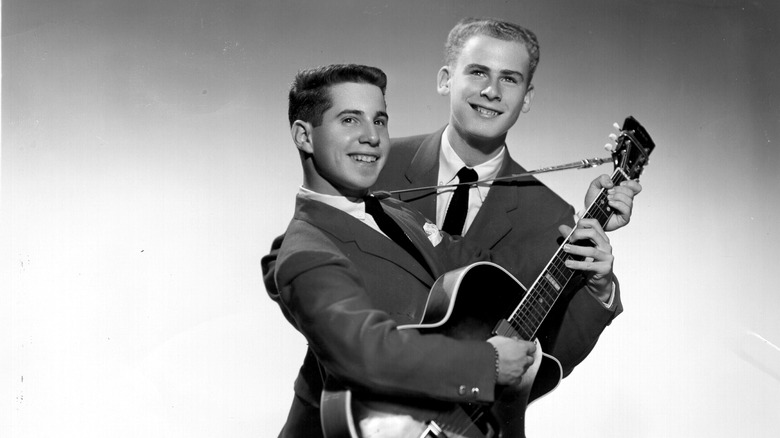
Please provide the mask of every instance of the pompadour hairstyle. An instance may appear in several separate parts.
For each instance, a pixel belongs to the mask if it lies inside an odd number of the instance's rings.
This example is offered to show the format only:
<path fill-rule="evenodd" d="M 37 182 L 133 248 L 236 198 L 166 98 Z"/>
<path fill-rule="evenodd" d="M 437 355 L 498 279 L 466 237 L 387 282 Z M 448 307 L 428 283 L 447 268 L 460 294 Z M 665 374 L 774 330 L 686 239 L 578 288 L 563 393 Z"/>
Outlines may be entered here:
<path fill-rule="evenodd" d="M 380 88 L 384 96 L 387 84 L 387 77 L 381 69 L 369 66 L 353 64 L 332 64 L 299 71 L 290 87 L 289 95 L 288 118 L 291 126 L 297 120 L 308 122 L 315 126 L 319 126 L 322 122 L 323 113 L 333 106 L 329 90 L 330 87 L 341 83 L 351 82 L 372 84 Z"/>

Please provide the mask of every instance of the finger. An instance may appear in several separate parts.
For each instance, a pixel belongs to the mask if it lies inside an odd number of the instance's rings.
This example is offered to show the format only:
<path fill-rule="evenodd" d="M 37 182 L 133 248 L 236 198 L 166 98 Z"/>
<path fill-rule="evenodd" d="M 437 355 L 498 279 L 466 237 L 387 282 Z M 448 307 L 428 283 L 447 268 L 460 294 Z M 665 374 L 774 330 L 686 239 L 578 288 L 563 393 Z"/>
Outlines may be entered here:
<path fill-rule="evenodd" d="M 617 203 L 622 203 L 630 206 L 633 205 L 633 198 L 628 191 L 620 191 L 616 190 L 611 192 L 606 196 L 610 206 Z"/>
<path fill-rule="evenodd" d="M 615 186 L 609 175 L 603 174 L 592 181 L 591 185 L 596 188 L 599 189 L 603 188 L 610 189 Z"/>
<path fill-rule="evenodd" d="M 609 207 L 629 221 L 633 206 L 633 202 L 631 198 L 623 194 L 619 193 L 615 193 L 614 195 L 608 195 L 608 203 Z"/>
<path fill-rule="evenodd" d="M 583 260 L 567 259 L 564 263 L 566 267 L 573 270 L 589 272 L 593 273 L 594 276 L 606 277 L 611 273 L 614 260 L 614 256 L 610 254 L 602 254 L 603 259 L 595 260 L 589 260 L 587 259 Z"/>
<path fill-rule="evenodd" d="M 638 194 L 642 191 L 642 187 L 640 183 L 638 181 L 634 180 L 629 180 L 627 181 L 623 181 L 620 185 L 620 187 L 628 188 L 632 191 L 634 196 Z"/>
<path fill-rule="evenodd" d="M 602 226 L 597 219 L 591 218 L 583 219 L 579 221 L 577 225 L 577 229 L 587 230 L 591 230 L 596 233 L 600 235 L 605 239 L 608 240 L 608 238 Z"/>
<path fill-rule="evenodd" d="M 588 257 L 593 257 L 599 260 L 603 259 L 596 250 L 606 254 L 612 254 L 612 247 L 609 239 L 604 231 L 599 227 L 598 229 L 594 228 L 581 228 L 575 229 L 572 233 L 568 244 L 563 246 L 565 251 L 572 254 Z"/>
<path fill-rule="evenodd" d="M 609 238 L 597 220 L 593 219 L 581 219 L 578 223 L 576 228 L 571 235 L 571 241 L 578 243 L 580 241 L 588 239 L 594 244 L 598 246 L 599 245 L 609 244 Z"/>
<path fill-rule="evenodd" d="M 606 261 L 611 261 L 614 257 L 611 252 L 611 246 L 610 250 L 606 251 L 598 247 L 565 244 L 564 247 L 564 251 L 569 254 L 583 258 L 587 261 L 596 263 Z"/>
<path fill-rule="evenodd" d="M 632 198 L 636 196 L 637 192 L 630 187 L 632 186 L 617 186 L 607 190 L 607 194 L 610 195 L 617 194 L 621 194 L 629 198 Z"/>

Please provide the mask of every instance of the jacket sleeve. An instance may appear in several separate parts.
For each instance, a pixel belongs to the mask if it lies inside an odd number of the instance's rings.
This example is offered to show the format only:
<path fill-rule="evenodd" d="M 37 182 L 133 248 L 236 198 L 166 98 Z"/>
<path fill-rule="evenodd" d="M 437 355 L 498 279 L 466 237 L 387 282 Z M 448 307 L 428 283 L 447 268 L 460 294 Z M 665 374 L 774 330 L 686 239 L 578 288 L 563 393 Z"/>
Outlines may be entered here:
<path fill-rule="evenodd" d="M 583 287 L 575 291 L 565 306 L 561 306 L 562 320 L 557 330 L 552 329 L 543 335 L 553 337 L 548 340 L 550 352 L 562 365 L 564 377 L 568 376 L 578 364 L 582 362 L 594 348 L 601 334 L 614 318 L 622 312 L 622 305 L 620 301 L 619 283 L 615 277 L 615 296 L 611 308 L 607 309 L 598 299 L 594 297 Z"/>
<path fill-rule="evenodd" d="M 483 341 L 461 341 L 436 334 L 422 334 L 415 329 L 398 329 L 397 323 L 384 312 L 372 305 L 361 276 L 349 259 L 335 252 L 307 250 L 294 252 L 279 259 L 276 264 L 276 282 L 279 287 L 280 303 L 297 328 L 307 339 L 312 350 L 328 373 L 352 390 L 366 390 L 378 395 L 431 398 L 451 402 L 491 402 L 494 398 L 495 376 L 495 351 L 491 345 Z"/>

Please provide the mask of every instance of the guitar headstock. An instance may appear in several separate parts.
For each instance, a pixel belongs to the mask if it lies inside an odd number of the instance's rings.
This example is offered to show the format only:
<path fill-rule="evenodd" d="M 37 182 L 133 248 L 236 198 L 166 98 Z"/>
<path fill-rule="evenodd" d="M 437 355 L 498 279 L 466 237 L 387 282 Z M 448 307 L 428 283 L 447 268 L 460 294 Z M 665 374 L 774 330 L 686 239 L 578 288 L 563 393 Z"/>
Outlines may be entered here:
<path fill-rule="evenodd" d="M 615 169 L 621 169 L 627 179 L 638 179 L 648 162 L 649 156 L 655 147 L 654 143 L 644 127 L 635 119 L 629 115 L 624 121 L 620 135 L 615 138 L 616 145 L 612 153 L 613 162 Z"/>

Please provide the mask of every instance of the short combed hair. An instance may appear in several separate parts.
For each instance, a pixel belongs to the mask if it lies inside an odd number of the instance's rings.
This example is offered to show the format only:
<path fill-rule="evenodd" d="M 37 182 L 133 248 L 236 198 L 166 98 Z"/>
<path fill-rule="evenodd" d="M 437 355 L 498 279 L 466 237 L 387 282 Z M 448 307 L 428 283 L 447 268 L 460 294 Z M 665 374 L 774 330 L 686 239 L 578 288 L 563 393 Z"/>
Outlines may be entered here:
<path fill-rule="evenodd" d="M 387 77 L 381 69 L 369 66 L 353 64 L 332 64 L 299 71 L 290 87 L 289 96 L 288 116 L 291 127 L 296 120 L 308 122 L 315 126 L 319 126 L 322 122 L 323 113 L 329 109 L 333 103 L 330 95 L 329 88 L 337 84 L 350 82 L 355 83 L 365 83 L 377 86 L 384 96 L 387 84 Z"/>
<path fill-rule="evenodd" d="M 539 45 L 536 35 L 531 31 L 516 24 L 492 18 L 487 17 L 483 18 L 464 18 L 455 25 L 450 32 L 445 47 L 445 63 L 452 68 L 456 63 L 465 44 L 472 36 L 482 35 L 502 40 L 522 43 L 526 48 L 530 57 L 530 65 L 528 83 L 530 83 L 539 61 Z"/>

